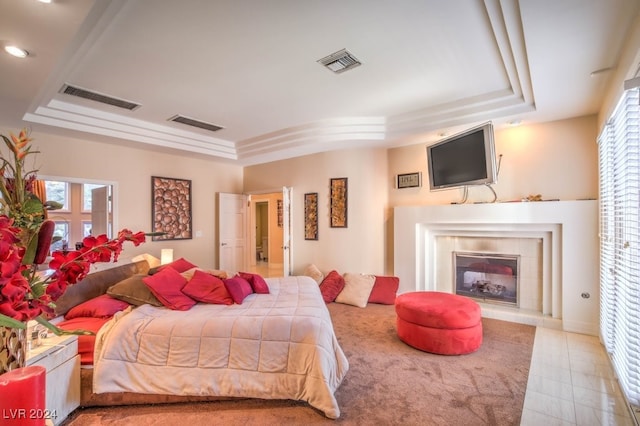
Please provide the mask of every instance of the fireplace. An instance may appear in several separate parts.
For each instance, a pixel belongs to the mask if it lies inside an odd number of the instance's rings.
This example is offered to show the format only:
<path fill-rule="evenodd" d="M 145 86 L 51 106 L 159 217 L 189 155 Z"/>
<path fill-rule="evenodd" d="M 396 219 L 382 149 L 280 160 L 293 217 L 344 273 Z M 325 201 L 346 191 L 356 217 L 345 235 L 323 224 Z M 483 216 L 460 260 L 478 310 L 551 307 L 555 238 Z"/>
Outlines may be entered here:
<path fill-rule="evenodd" d="M 518 307 L 481 302 L 483 317 L 515 322 L 597 336 L 599 335 L 599 276 L 598 200 L 593 200 L 548 202 L 515 202 L 477 204 L 394 206 L 394 274 L 400 278 L 399 293 L 414 291 L 440 291 L 454 293 L 453 251 L 475 253 L 507 253 L 520 255 L 518 299 Z"/>
<path fill-rule="evenodd" d="M 483 302 L 501 304 L 515 307 L 519 307 L 519 255 L 512 255 L 488 253 L 478 253 L 453 251 L 453 274 L 456 294 L 470 297 L 482 300 Z"/>

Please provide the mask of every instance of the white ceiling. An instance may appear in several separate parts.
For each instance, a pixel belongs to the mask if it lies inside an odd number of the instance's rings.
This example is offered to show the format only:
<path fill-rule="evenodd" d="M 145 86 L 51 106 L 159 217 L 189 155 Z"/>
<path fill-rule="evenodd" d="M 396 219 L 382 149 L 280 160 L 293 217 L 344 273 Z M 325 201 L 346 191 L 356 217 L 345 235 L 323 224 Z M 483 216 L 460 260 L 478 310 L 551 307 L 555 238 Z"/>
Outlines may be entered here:
<path fill-rule="evenodd" d="M 437 140 L 443 132 L 449 134 L 491 119 L 497 127 L 517 119 L 529 124 L 598 113 L 611 71 L 590 76 L 593 71 L 616 67 L 624 40 L 640 8 L 638 0 L 396 0 L 266 0 L 98 0 L 54 0 L 50 5 L 31 0 L 0 0 L 0 44 L 17 43 L 31 53 L 23 61 L 0 53 L 0 120 L 27 125 L 34 129 L 120 143 L 129 140 L 147 147 L 178 149 L 248 165 L 334 149 L 367 146 L 396 146 Z M 142 105 L 133 111 L 59 93 L 64 83 Z M 336 75 L 316 61 L 346 47 L 363 65 Z M 220 131 L 210 132 L 166 120 L 178 114 L 224 127 Z"/>

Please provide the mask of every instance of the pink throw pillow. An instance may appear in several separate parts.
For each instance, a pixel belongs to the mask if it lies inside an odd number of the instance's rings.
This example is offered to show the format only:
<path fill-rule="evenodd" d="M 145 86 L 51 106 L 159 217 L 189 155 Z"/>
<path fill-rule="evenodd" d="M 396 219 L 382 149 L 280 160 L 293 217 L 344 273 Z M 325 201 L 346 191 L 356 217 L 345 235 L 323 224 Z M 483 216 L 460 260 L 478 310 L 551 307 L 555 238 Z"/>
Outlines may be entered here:
<path fill-rule="evenodd" d="M 320 289 L 323 299 L 326 303 L 330 303 L 334 301 L 339 293 L 343 290 L 345 286 L 345 282 L 343 278 L 337 271 L 333 270 L 325 277 L 320 285 Z"/>
<path fill-rule="evenodd" d="M 391 276 L 376 276 L 374 286 L 369 297 L 368 302 L 373 303 L 391 305 L 395 304 L 396 295 L 399 287 L 399 278 Z"/>
<path fill-rule="evenodd" d="M 224 279 L 224 284 L 227 290 L 230 294 L 233 300 L 237 304 L 241 304 L 247 296 L 253 293 L 251 286 L 247 280 L 237 275 L 233 277 L 225 280 Z"/>
<path fill-rule="evenodd" d="M 200 302 L 212 304 L 221 304 L 230 305 L 234 303 L 234 301 L 226 288 L 224 283 L 220 278 L 200 270 L 196 270 L 191 278 L 182 289 L 182 292 L 193 299 Z"/>
<path fill-rule="evenodd" d="M 182 292 L 182 289 L 188 281 L 178 271 L 172 268 L 166 268 L 153 275 L 143 278 L 143 281 L 149 289 L 164 306 L 174 310 L 188 310 L 196 304 L 197 302 Z"/>
<path fill-rule="evenodd" d="M 66 320 L 69 320 L 80 317 L 107 318 L 111 317 L 116 313 L 125 309 L 131 305 L 124 301 L 112 297 L 106 294 L 104 294 L 97 297 L 90 299 L 71 308 L 64 316 Z"/>
<path fill-rule="evenodd" d="M 149 275 L 154 275 L 159 272 L 167 268 L 172 268 L 177 271 L 181 273 L 196 267 L 196 266 L 184 258 L 180 258 L 172 262 L 149 270 Z"/>
<path fill-rule="evenodd" d="M 247 280 L 250 284 L 254 293 L 261 294 L 268 294 L 270 293 L 268 285 L 264 279 L 261 275 L 257 274 L 242 272 L 238 272 L 238 275 Z"/>

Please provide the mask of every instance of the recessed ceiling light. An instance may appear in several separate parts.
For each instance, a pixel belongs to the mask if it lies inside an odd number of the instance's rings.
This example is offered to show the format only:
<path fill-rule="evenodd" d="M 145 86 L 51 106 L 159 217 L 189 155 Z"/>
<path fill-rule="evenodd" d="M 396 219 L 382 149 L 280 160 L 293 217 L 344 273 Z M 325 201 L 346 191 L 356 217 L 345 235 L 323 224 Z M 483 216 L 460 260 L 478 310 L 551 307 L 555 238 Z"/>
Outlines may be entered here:
<path fill-rule="evenodd" d="M 27 57 L 29 53 L 27 51 L 16 46 L 10 45 L 8 45 L 4 47 L 5 51 L 13 56 L 20 58 L 25 58 Z"/>
<path fill-rule="evenodd" d="M 513 120 L 506 123 L 510 126 L 515 127 L 521 125 L 522 121 L 520 120 Z"/>
<path fill-rule="evenodd" d="M 52 0 L 38 0 L 39 2 L 48 4 L 52 2 Z"/>

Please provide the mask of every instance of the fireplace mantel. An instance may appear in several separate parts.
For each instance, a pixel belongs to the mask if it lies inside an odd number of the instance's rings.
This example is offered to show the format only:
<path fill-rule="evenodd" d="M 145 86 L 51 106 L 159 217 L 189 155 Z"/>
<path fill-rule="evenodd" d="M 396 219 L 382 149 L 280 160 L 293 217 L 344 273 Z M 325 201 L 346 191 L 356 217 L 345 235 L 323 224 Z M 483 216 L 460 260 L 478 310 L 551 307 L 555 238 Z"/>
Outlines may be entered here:
<path fill-rule="evenodd" d="M 537 319 L 523 316 L 521 321 L 538 325 L 555 322 L 567 331 L 599 335 L 599 270 L 598 203 L 594 200 L 573 201 L 526 202 L 419 206 L 400 206 L 394 208 L 394 274 L 400 278 L 399 293 L 414 291 L 436 290 L 441 291 L 443 287 L 436 282 L 434 265 L 437 260 L 434 247 L 436 236 L 452 236 L 541 238 L 543 242 L 544 282 L 544 310 Z"/>

